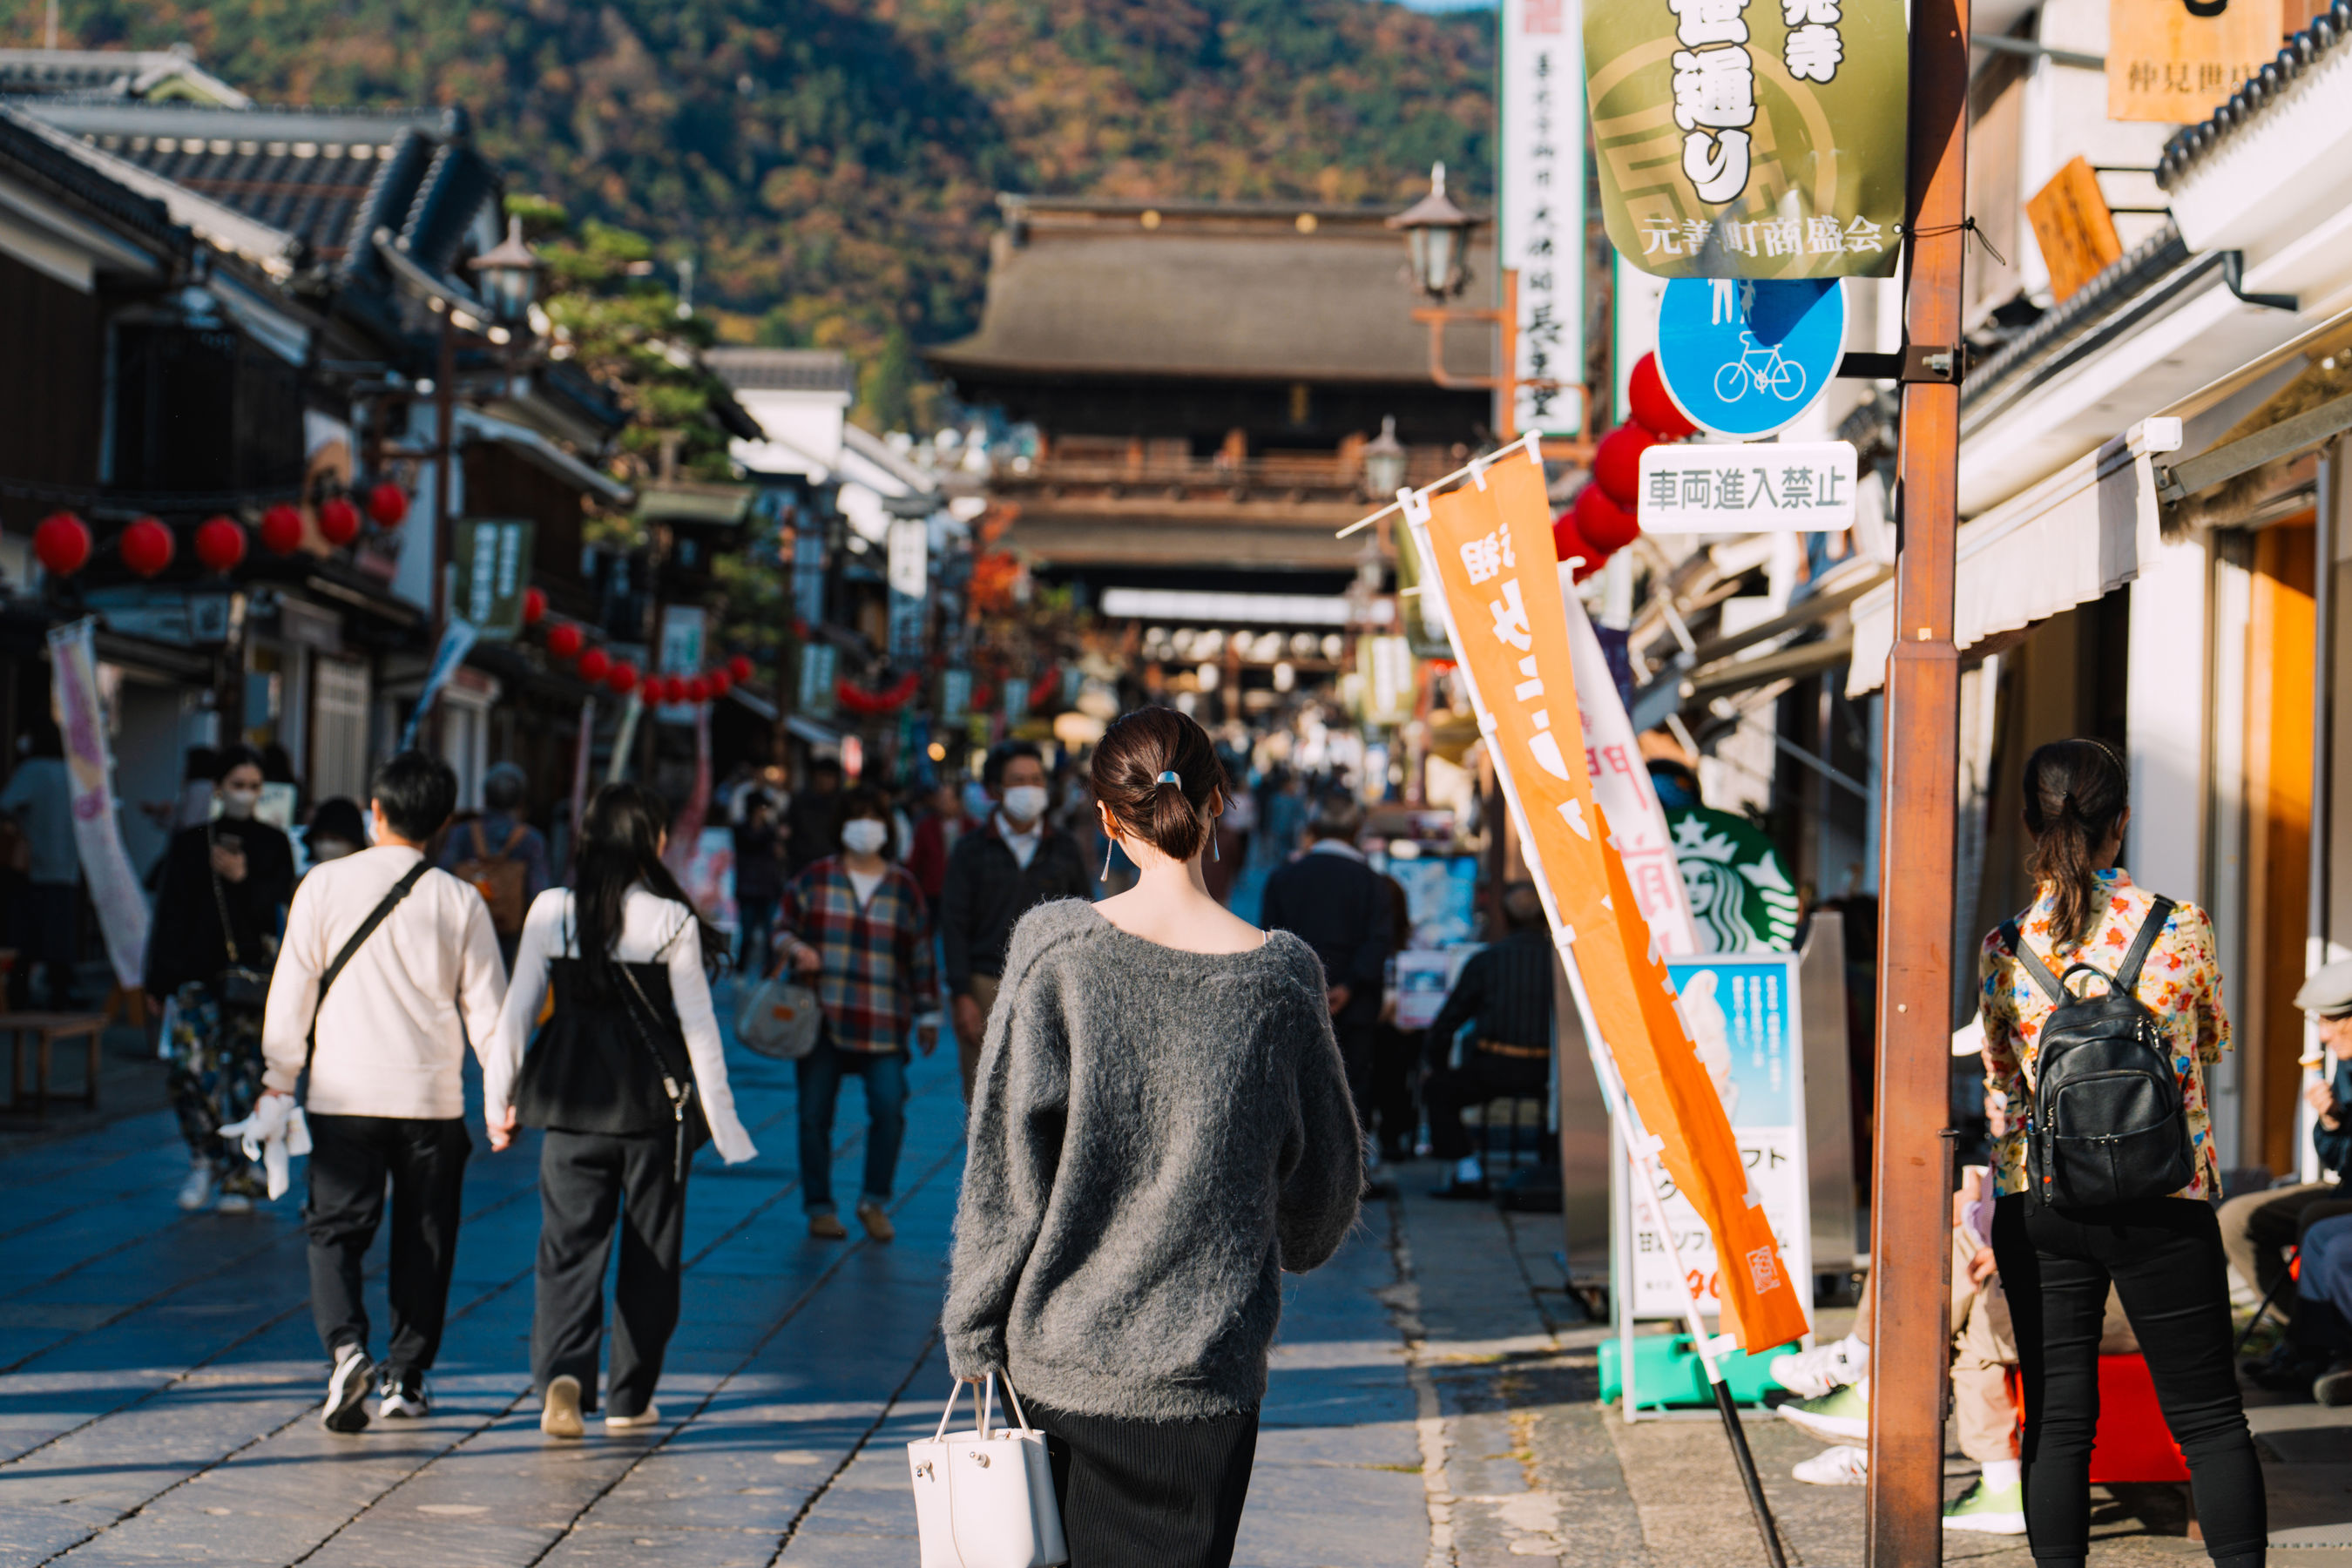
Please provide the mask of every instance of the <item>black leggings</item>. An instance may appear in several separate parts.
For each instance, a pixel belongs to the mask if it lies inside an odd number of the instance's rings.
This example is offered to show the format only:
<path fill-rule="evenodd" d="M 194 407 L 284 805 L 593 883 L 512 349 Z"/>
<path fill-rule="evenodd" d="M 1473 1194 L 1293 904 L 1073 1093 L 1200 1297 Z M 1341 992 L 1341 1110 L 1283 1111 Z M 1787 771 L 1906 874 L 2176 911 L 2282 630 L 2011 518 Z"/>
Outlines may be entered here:
<path fill-rule="evenodd" d="M 2223 1568 L 2258 1568 L 2264 1561 L 2267 1530 L 2263 1479 L 2243 1415 L 2234 1370 L 2226 1268 L 2214 1210 L 2202 1201 L 2164 1197 L 2106 1209 L 2059 1212 L 2023 1194 L 1997 1201 L 1991 1238 L 2015 1330 L 2027 1414 L 2021 1453 L 2029 1536 L 2036 1564 L 2080 1566 L 2088 1552 L 2088 1465 L 2098 1415 L 2097 1356 L 2105 1299 L 2111 1279 L 2141 1345 L 2166 1423 L 2188 1460 L 2197 1515 L 2211 1558 Z"/>
<path fill-rule="evenodd" d="M 1046 1434 L 1049 1457 L 1073 1568 L 1229 1568 L 1249 1484 L 1258 1427 L 1256 1410 L 1190 1420 L 1154 1421 L 1073 1414 L 1031 1404 L 1027 1407 L 1030 1420 Z"/>

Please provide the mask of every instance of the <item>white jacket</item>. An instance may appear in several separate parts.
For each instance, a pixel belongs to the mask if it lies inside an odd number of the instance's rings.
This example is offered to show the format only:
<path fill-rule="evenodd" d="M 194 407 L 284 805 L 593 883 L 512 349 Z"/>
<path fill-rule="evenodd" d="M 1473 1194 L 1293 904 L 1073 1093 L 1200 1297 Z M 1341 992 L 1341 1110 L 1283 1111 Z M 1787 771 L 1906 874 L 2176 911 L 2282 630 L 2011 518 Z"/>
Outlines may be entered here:
<path fill-rule="evenodd" d="M 623 962 L 665 963 L 703 1111 L 721 1158 L 731 1164 L 753 1158 L 757 1152 L 738 1119 L 730 1088 L 722 1043 L 702 963 L 698 924 L 688 907 L 636 886 L 625 897 L 622 934 L 613 956 Z M 520 938 L 512 981 L 484 1060 L 486 1112 L 494 1126 L 510 1106 L 513 1088 L 545 1001 L 551 959 L 577 955 L 572 890 L 553 888 L 533 901 Z"/>

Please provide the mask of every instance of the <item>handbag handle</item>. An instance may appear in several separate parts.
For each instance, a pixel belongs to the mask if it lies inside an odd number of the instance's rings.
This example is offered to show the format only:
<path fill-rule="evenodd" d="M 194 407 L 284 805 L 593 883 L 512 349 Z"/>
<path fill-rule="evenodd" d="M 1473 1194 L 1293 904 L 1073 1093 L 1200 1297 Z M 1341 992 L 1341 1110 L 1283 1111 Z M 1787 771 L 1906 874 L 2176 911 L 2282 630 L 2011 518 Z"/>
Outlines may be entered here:
<path fill-rule="evenodd" d="M 1015 1389 L 1008 1374 L 990 1373 L 971 1394 L 979 1439 L 985 1442 L 992 1432 L 993 1395 L 998 1377 L 1003 1374 L 1005 1393 L 1019 1424 L 1017 1430 L 1027 1431 L 1030 1427 Z M 952 1386 L 934 1436 L 935 1441 L 944 1438 L 958 1399 L 968 1384 L 967 1380 L 958 1379 Z"/>

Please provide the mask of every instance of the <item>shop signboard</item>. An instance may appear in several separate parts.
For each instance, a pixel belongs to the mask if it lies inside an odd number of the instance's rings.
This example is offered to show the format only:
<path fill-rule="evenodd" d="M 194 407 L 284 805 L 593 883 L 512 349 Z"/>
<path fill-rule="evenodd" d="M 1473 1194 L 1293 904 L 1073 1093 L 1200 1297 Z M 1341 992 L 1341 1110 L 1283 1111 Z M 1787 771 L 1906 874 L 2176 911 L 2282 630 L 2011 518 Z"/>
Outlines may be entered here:
<path fill-rule="evenodd" d="M 818 719 L 829 719 L 835 714 L 837 704 L 838 651 L 831 643 L 809 642 L 800 648 L 797 704 L 803 714 Z"/>
<path fill-rule="evenodd" d="M 2105 75 L 2109 120 L 2189 124 L 2201 121 L 2275 58 L 2286 26 L 2281 0 L 2110 0 Z"/>
<path fill-rule="evenodd" d="M 1583 75 L 1576 0 L 1502 0 L 1501 23 L 1499 266 L 1517 271 L 1517 427 L 1548 434 L 1576 435 L 1581 427 L 1583 401 L 1575 389 L 1584 382 L 1583 300 L 1585 214 Z"/>
<path fill-rule="evenodd" d="M 1583 5 L 1582 43 L 1600 192 L 1609 240 L 1638 269 L 1669 278 L 1790 279 L 1893 276 L 1905 204 L 1909 40 L 1904 0 L 1608 0 Z"/>
<path fill-rule="evenodd" d="M 465 519 L 457 525 L 456 583 L 451 601 L 453 611 L 473 624 L 480 638 L 509 641 L 520 630 L 522 597 L 528 585 L 534 540 L 534 525 L 530 521 Z"/>
<path fill-rule="evenodd" d="M 1788 951 L 1794 943 L 1800 899 L 1772 841 L 1744 816 L 1701 806 L 1684 806 L 1666 814 L 1702 952 Z"/>

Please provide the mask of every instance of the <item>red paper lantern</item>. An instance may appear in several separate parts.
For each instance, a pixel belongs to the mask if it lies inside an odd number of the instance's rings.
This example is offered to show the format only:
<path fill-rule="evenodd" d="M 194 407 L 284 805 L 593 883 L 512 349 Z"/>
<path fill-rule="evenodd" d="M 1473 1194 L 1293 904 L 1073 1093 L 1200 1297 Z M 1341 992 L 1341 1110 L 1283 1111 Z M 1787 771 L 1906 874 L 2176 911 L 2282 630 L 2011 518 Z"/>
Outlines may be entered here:
<path fill-rule="evenodd" d="M 329 499 L 319 505 L 317 511 L 320 531 L 331 544 L 339 547 L 349 545 L 358 536 L 361 521 L 358 510 L 346 497 L 336 496 Z"/>
<path fill-rule="evenodd" d="M 1559 513 L 1552 527 L 1552 536 L 1558 559 L 1562 563 L 1578 563 L 1574 569 L 1580 573 L 1596 564 L 1601 553 L 1582 538 L 1575 524 L 1573 509 Z"/>
<path fill-rule="evenodd" d="M 704 677 L 697 676 L 687 682 L 686 695 L 688 701 L 698 705 L 707 703 L 712 695 L 709 680 Z"/>
<path fill-rule="evenodd" d="M 544 618 L 547 612 L 547 600 L 543 592 L 535 586 L 526 588 L 523 595 L 520 613 L 523 624 L 527 626 L 535 625 Z"/>
<path fill-rule="evenodd" d="M 1596 484 L 1588 485 L 1578 496 L 1572 513 L 1576 532 L 1602 558 L 1629 544 L 1640 532 L 1637 514 L 1632 510 L 1621 506 Z"/>
<path fill-rule="evenodd" d="M 647 678 L 645 683 L 646 695 L 648 701 L 662 703 L 674 703 L 682 700 L 682 683 L 677 677 L 656 674 Z"/>
<path fill-rule="evenodd" d="M 263 545 L 277 555 L 289 554 L 299 548 L 302 538 L 303 525 L 299 510 L 290 504 L 279 503 L 266 510 L 260 521 L 258 531 Z"/>
<path fill-rule="evenodd" d="M 714 699 L 724 696 L 731 688 L 733 681 L 728 670 L 722 668 L 709 672 L 706 678 L 710 684 L 711 693 Z"/>
<path fill-rule="evenodd" d="M 396 528 L 404 521 L 409 510 L 408 495 L 396 484 L 383 482 L 372 488 L 367 496 L 367 512 L 379 527 L 386 529 Z"/>
<path fill-rule="evenodd" d="M 581 628 L 576 625 L 568 622 L 556 625 L 547 633 L 547 644 L 550 653 L 559 659 L 569 660 L 580 655 L 584 640 Z"/>
<path fill-rule="evenodd" d="M 172 531 L 155 517 L 141 517 L 126 527 L 120 538 L 119 550 L 124 564 L 142 577 L 152 577 L 168 567 L 174 554 L 175 544 Z"/>
<path fill-rule="evenodd" d="M 226 516 L 215 516 L 200 525 L 194 535 L 194 549 L 200 562 L 211 571 L 224 574 L 233 569 L 244 559 L 247 547 L 247 532 L 239 523 Z"/>
<path fill-rule="evenodd" d="M 577 670 L 583 679 L 592 683 L 603 680 L 614 666 L 608 655 L 601 648 L 590 647 L 579 657 Z"/>
<path fill-rule="evenodd" d="M 36 528 L 32 542 L 37 558 L 47 572 L 63 577 L 78 572 L 87 563 L 94 547 L 91 531 L 79 518 L 69 512 L 60 511 L 45 518 Z"/>
<path fill-rule="evenodd" d="M 730 659 L 728 668 L 733 680 L 739 682 L 750 680 L 754 673 L 753 662 L 748 656 L 737 655 Z"/>
<path fill-rule="evenodd" d="M 1639 467 L 1642 452 L 1661 442 L 1657 437 L 1639 425 L 1622 426 L 1602 437 L 1595 453 L 1592 468 L 1593 482 L 1622 507 L 1634 506 L 1639 491 Z"/>
<path fill-rule="evenodd" d="M 1628 408 L 1633 421 L 1666 441 L 1681 440 L 1697 433 L 1698 426 L 1687 418 L 1675 403 L 1664 384 L 1654 353 L 1643 355 L 1634 365 L 1629 379 Z"/>
<path fill-rule="evenodd" d="M 606 677 L 606 683 L 610 689 L 617 695 L 627 695 L 637 686 L 640 673 L 633 663 L 624 660 L 613 666 Z"/>

